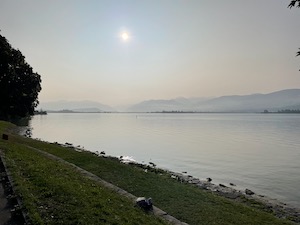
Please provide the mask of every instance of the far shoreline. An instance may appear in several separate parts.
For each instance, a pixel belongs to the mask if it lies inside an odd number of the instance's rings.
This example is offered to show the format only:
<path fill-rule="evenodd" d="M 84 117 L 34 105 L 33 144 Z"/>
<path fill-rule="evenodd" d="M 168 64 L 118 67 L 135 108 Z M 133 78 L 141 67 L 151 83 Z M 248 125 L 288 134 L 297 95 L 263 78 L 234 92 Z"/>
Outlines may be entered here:
<path fill-rule="evenodd" d="M 272 111 L 252 111 L 254 112 L 248 111 L 219 111 L 221 112 L 213 111 L 176 111 L 178 110 L 172 111 L 152 111 L 146 112 L 148 111 L 142 112 L 135 112 L 127 111 L 129 112 L 123 111 L 100 111 L 90 112 L 67 110 L 50 110 L 46 111 L 42 111 L 41 113 L 38 112 L 33 115 L 39 115 L 41 116 L 49 114 L 70 114 L 74 113 L 85 114 L 123 114 L 121 113 L 128 114 L 300 114 L 300 110 L 292 110 Z"/>

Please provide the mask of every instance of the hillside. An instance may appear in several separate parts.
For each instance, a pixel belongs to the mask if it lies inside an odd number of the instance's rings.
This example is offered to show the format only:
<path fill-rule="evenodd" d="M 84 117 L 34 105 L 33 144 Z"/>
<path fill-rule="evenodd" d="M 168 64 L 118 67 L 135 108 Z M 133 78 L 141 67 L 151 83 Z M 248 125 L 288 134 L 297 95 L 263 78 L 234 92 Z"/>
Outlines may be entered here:
<path fill-rule="evenodd" d="M 276 111 L 288 108 L 294 109 L 298 109 L 300 105 L 300 89 L 289 89 L 287 90 L 283 90 L 266 94 L 237 95 L 217 97 L 218 98 L 204 99 L 199 99 L 195 98 L 191 99 L 183 98 L 167 100 L 151 100 L 142 102 L 132 106 L 127 109 L 127 111 L 138 112 L 149 112 L 172 111 L 184 111 L 207 112 L 261 112 L 265 110 L 272 111 Z"/>
<path fill-rule="evenodd" d="M 67 110 L 74 112 L 130 112 L 152 112 L 173 111 L 196 112 L 262 112 L 265 110 L 272 112 L 288 109 L 296 110 L 300 109 L 300 89 L 288 89 L 266 94 L 236 95 L 216 97 L 217 98 L 184 98 L 182 97 L 174 99 L 147 100 L 128 107 L 123 107 L 119 110 L 108 105 L 93 101 L 62 101 L 46 102 L 42 103 L 38 106 L 38 110 L 41 109 L 50 112 L 57 111 L 61 112 Z"/>

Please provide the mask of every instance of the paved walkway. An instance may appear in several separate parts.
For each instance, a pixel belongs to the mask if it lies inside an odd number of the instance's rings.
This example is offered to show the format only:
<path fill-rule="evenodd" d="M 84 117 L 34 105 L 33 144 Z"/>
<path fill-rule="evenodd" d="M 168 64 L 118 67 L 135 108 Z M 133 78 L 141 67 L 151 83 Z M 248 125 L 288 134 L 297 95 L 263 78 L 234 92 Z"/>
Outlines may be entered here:
<path fill-rule="evenodd" d="M 9 220 L 11 219 L 11 215 L 10 208 L 8 206 L 8 202 L 6 198 L 6 196 L 4 192 L 4 189 L 1 181 L 0 186 L 0 225 L 8 224 Z"/>

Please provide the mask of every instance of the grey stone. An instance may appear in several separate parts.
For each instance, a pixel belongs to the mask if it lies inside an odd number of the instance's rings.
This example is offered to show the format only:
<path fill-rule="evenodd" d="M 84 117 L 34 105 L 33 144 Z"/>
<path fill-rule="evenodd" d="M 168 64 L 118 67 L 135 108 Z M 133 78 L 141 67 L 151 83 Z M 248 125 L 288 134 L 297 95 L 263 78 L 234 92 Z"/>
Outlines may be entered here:
<path fill-rule="evenodd" d="M 246 189 L 245 192 L 247 195 L 251 195 L 256 194 L 254 192 L 248 189 Z"/>

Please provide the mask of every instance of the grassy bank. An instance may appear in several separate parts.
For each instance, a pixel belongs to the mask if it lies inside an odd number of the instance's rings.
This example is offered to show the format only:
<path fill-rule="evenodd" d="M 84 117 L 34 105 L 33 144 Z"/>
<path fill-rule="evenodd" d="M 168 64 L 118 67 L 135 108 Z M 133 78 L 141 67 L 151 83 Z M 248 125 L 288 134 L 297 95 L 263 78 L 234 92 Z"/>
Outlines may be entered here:
<path fill-rule="evenodd" d="M 53 224 L 58 224 L 65 216 L 67 222 L 63 224 L 73 224 L 76 220 L 80 224 L 97 224 L 106 223 L 101 218 L 106 220 L 108 224 L 147 224 L 140 221 L 150 221 L 148 224 L 158 224 L 162 221 L 154 220 L 150 215 L 145 215 L 138 210 L 133 208 L 131 203 L 100 186 L 79 175 L 66 165 L 52 161 L 26 147 L 28 145 L 46 151 L 95 174 L 103 179 L 116 185 L 137 196 L 152 197 L 154 204 L 179 219 L 190 224 L 266 224 L 293 224 L 286 220 L 281 220 L 266 212 L 259 210 L 260 206 L 256 204 L 252 207 L 229 200 L 187 184 L 177 182 L 164 172 L 155 170 L 146 172 L 141 168 L 123 164 L 113 158 L 98 157 L 88 152 L 77 152 L 70 148 L 65 148 L 60 146 L 26 138 L 11 133 L 8 141 L 0 140 L 0 148 L 4 149 L 10 168 L 13 172 L 13 176 L 18 185 L 17 190 L 24 200 L 24 204 L 31 217 L 46 224 L 52 224 L 47 222 L 54 220 Z M 0 122 L 0 134 L 10 126 L 5 123 Z M 88 222 L 89 217 L 94 217 L 95 221 Z M 46 203 L 39 202 L 46 201 Z"/>
<path fill-rule="evenodd" d="M 92 181 L 79 173 L 72 167 L 63 163 L 50 159 L 39 153 L 21 144 L 14 138 L 10 134 L 9 141 L 0 141 L 0 148 L 4 150 L 7 164 L 15 182 L 16 191 L 21 197 L 29 219 L 31 224 L 131 224 L 150 224 L 166 224 L 165 222 L 151 215 L 147 215 L 139 209 L 135 207 L 132 201 Z"/>

